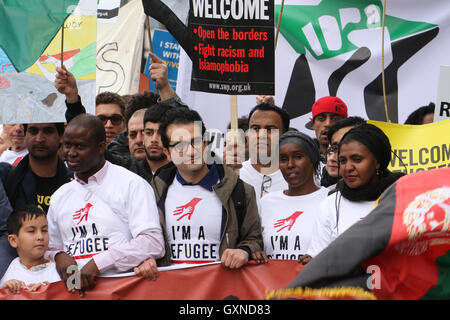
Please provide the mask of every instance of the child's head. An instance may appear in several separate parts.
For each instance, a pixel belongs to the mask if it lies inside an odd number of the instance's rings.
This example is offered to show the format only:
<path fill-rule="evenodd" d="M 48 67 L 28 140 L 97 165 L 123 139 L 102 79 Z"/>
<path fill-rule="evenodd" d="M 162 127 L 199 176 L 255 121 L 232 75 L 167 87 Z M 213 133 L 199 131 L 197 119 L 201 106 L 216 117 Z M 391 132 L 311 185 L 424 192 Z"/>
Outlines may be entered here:
<path fill-rule="evenodd" d="M 11 246 L 17 249 L 18 254 L 23 264 L 29 265 L 33 265 L 42 261 L 44 254 L 48 247 L 49 241 L 48 226 L 45 211 L 34 205 L 26 205 L 12 212 L 7 221 L 8 234 L 8 240 Z"/>

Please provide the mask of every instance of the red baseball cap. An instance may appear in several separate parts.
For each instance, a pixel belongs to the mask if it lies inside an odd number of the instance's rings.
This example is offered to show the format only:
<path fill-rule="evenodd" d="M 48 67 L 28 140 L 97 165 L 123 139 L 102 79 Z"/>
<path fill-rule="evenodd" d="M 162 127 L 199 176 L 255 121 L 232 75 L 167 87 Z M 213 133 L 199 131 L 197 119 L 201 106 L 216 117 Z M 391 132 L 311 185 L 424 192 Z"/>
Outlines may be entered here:
<path fill-rule="evenodd" d="M 312 109 L 312 117 L 309 122 L 305 124 L 305 127 L 312 130 L 313 121 L 316 116 L 322 113 L 334 113 L 339 115 L 343 117 L 343 118 L 347 118 L 347 106 L 340 98 L 331 96 L 326 96 L 319 99 L 313 104 Z"/>

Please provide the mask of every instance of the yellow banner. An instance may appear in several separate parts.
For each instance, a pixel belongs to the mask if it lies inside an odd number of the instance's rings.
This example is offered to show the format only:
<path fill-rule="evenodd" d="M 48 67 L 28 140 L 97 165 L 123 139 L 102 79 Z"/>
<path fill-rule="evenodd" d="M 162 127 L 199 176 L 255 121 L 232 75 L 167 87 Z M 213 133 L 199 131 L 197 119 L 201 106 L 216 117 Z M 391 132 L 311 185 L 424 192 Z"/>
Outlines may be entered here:
<path fill-rule="evenodd" d="M 390 141 L 392 149 L 396 156 L 393 153 L 389 169 L 394 172 L 402 171 L 408 173 L 431 170 L 446 167 L 450 167 L 450 120 L 446 120 L 423 125 L 410 125 L 396 124 L 369 120 L 368 123 L 375 125 L 381 129 L 388 137 Z"/>

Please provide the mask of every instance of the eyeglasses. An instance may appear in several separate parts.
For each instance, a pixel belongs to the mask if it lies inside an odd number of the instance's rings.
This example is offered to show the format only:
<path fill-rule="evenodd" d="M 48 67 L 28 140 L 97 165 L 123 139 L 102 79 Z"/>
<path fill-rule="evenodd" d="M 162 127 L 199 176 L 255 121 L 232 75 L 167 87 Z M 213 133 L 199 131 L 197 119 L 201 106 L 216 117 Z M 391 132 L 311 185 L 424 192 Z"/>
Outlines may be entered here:
<path fill-rule="evenodd" d="M 168 146 L 174 148 L 175 151 L 178 152 L 183 152 L 183 153 L 187 152 L 189 146 L 191 146 L 197 150 L 200 150 L 202 146 L 203 142 L 203 138 L 201 137 L 197 137 L 195 138 L 194 138 L 189 141 L 181 141 L 173 144 L 169 144 Z"/>
<path fill-rule="evenodd" d="M 335 144 L 331 145 L 327 148 L 327 155 L 331 155 L 338 152 L 338 150 L 339 146 Z"/>
<path fill-rule="evenodd" d="M 268 189 L 270 188 L 272 184 L 272 180 L 270 176 L 264 175 L 263 177 L 263 181 L 261 187 L 261 192 L 260 197 L 262 197 L 266 191 L 267 194 L 268 193 Z"/>
<path fill-rule="evenodd" d="M 111 121 L 112 125 L 116 126 L 121 124 L 123 122 L 123 118 L 121 115 L 117 114 L 114 114 L 110 116 L 101 115 L 97 115 L 97 116 L 103 123 L 105 126 L 109 119 Z"/>

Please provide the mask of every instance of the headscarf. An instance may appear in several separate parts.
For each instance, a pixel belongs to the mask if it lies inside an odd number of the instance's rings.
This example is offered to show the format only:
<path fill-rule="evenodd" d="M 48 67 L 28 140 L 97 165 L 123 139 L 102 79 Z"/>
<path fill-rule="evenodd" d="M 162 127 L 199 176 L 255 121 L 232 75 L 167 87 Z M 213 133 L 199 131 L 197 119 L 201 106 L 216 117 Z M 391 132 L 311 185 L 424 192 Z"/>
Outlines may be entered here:
<path fill-rule="evenodd" d="M 317 145 L 311 137 L 301 132 L 297 131 L 290 130 L 285 133 L 280 137 L 279 142 L 279 147 L 287 143 L 292 143 L 296 144 L 302 148 L 310 160 L 313 165 L 314 170 L 316 174 L 319 167 L 320 159 L 320 153 L 319 149 Z"/>
<path fill-rule="evenodd" d="M 367 148 L 373 155 L 380 165 L 380 173 L 385 173 L 389 164 L 391 160 L 391 145 L 389 140 L 382 130 L 375 126 L 371 124 L 363 124 L 351 129 L 343 136 L 341 140 L 340 145 L 355 140 L 361 143 L 367 147 Z"/>

